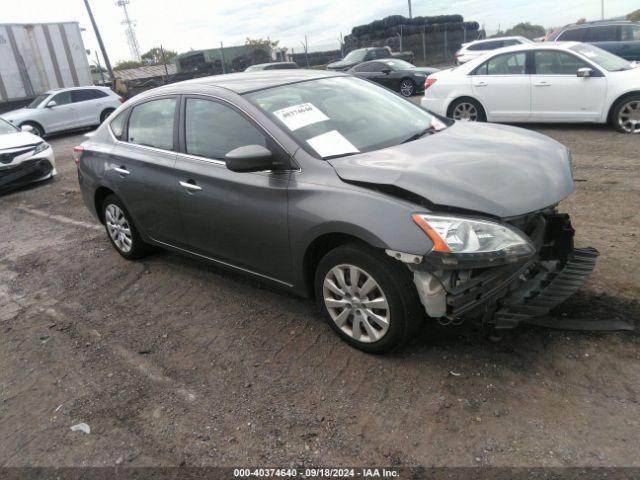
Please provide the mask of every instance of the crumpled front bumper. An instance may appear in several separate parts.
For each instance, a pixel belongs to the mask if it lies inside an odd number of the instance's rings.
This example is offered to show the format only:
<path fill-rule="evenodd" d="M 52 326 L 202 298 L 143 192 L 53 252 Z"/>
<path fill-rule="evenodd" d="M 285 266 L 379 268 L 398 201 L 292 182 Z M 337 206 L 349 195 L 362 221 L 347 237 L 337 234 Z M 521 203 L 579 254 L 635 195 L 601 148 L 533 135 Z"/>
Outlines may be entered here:
<path fill-rule="evenodd" d="M 428 315 L 440 319 L 444 323 L 455 323 L 463 318 L 477 319 L 498 329 L 514 328 L 520 323 L 534 317 L 544 316 L 582 287 L 594 269 L 598 253 L 594 248 L 574 248 L 573 241 L 574 232 L 568 215 L 547 212 L 534 219 L 536 226 L 528 233 L 536 248 L 536 254 L 531 257 L 514 263 L 491 267 L 481 267 L 463 270 L 449 269 L 436 269 L 428 261 L 410 265 L 418 293 Z"/>
<path fill-rule="evenodd" d="M 25 185 L 49 178 L 56 175 L 54 151 L 50 148 L 32 158 L 8 164 L 0 164 L 0 193 L 5 193 Z"/>

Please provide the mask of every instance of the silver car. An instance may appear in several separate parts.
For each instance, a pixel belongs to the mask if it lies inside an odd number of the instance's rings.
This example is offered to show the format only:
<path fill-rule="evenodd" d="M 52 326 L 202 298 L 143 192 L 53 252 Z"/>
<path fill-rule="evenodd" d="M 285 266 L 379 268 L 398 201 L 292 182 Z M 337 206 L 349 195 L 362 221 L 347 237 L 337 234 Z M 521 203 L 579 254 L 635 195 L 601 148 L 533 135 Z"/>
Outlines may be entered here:
<path fill-rule="evenodd" d="M 352 76 L 324 71 L 284 70 L 222 75 L 169 85 L 140 94 L 126 103 L 75 151 L 80 186 L 85 204 L 106 227 L 107 235 L 116 250 L 127 259 L 141 258 L 152 244 L 251 275 L 301 295 L 314 296 L 332 328 L 348 343 L 367 352 L 387 351 L 406 341 L 427 317 L 443 323 L 457 323 L 463 318 L 479 321 L 498 329 L 512 328 L 521 321 L 547 313 L 581 286 L 595 265 L 596 250 L 574 248 L 570 218 L 556 210 L 556 205 L 573 191 L 569 151 L 561 144 L 540 134 L 506 126 L 452 121 L 433 114 L 384 88 Z"/>
<path fill-rule="evenodd" d="M 107 87 L 76 87 L 51 90 L 40 95 L 24 108 L 1 114 L 0 117 L 20 128 L 30 125 L 32 133 L 42 137 L 49 134 L 100 125 L 124 100 Z"/>

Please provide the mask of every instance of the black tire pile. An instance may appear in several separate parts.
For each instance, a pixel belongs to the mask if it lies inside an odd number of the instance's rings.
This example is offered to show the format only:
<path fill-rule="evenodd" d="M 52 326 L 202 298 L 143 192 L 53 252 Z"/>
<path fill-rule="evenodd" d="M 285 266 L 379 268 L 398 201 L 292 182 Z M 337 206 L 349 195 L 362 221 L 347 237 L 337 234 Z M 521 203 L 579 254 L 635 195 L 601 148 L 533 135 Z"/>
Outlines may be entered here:
<path fill-rule="evenodd" d="M 294 53 L 292 56 L 293 61 L 297 63 L 302 68 L 306 68 L 308 59 L 308 66 L 313 66 L 324 65 L 342 59 L 342 54 L 340 50 L 333 50 L 331 51 L 325 51 L 309 52 L 305 57 L 305 53 Z"/>
<path fill-rule="evenodd" d="M 423 17 L 419 16 L 410 19 L 400 15 L 392 15 L 381 20 L 377 20 L 365 25 L 357 26 L 352 29 L 352 33 L 344 38 L 345 53 L 358 48 L 389 46 L 393 51 L 399 50 L 400 42 L 398 35 L 402 35 L 402 46 L 404 51 L 411 50 L 420 59 L 423 55 L 431 57 L 453 52 L 460 48 L 461 44 L 478 38 L 480 26 L 477 22 L 465 22 L 461 15 L 447 15 Z M 425 52 L 423 52 L 423 33 L 424 37 Z"/>

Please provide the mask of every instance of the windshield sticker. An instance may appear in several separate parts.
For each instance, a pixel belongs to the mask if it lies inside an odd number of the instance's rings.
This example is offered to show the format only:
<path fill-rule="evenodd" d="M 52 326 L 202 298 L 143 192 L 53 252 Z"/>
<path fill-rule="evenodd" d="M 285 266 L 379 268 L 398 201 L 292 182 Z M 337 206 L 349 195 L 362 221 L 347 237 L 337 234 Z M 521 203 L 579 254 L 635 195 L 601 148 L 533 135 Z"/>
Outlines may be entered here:
<path fill-rule="evenodd" d="M 431 121 L 431 126 L 434 130 L 439 131 L 445 129 L 447 125 L 434 116 Z"/>
<path fill-rule="evenodd" d="M 353 145 L 342 135 L 337 130 L 333 130 L 310 139 L 306 141 L 322 158 L 326 157 L 351 153 L 357 153 L 360 151 Z"/>
<path fill-rule="evenodd" d="M 305 127 L 312 124 L 321 122 L 329 119 L 323 112 L 310 103 L 305 103 L 281 109 L 273 112 L 274 115 L 280 120 L 292 131 Z"/>

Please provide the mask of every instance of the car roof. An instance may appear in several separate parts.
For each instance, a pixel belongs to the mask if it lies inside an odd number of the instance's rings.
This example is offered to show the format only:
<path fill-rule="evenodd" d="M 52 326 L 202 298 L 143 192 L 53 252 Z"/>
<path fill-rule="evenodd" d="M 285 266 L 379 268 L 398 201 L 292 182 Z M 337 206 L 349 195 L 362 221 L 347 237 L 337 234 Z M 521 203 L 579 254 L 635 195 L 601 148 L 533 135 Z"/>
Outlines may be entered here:
<path fill-rule="evenodd" d="M 292 69 L 288 70 L 262 70 L 246 72 L 226 74 L 198 78 L 176 83 L 153 89 L 155 93 L 165 90 L 181 89 L 185 87 L 191 87 L 199 85 L 224 88 L 239 94 L 300 82 L 324 78 L 347 76 L 345 73 L 323 70 Z"/>
<path fill-rule="evenodd" d="M 522 40 L 522 39 L 527 40 L 526 37 L 520 36 L 504 36 L 502 37 L 488 38 L 477 40 L 472 41 L 464 44 L 466 45 L 470 45 L 480 43 L 488 42 L 492 41 L 509 40 L 515 39 Z"/>
<path fill-rule="evenodd" d="M 640 24 L 640 22 L 636 22 L 628 20 L 595 20 L 597 21 L 592 21 L 580 23 L 568 24 L 561 28 L 562 30 L 566 29 L 570 29 L 583 27 L 588 26 L 598 26 L 619 25 L 636 24 Z"/>
<path fill-rule="evenodd" d="M 59 88 L 55 89 L 51 89 L 47 91 L 42 93 L 42 95 L 49 95 L 69 91 L 89 89 L 96 89 L 106 91 L 112 91 L 109 87 L 102 86 L 88 85 L 89 86 L 71 87 Z"/>
<path fill-rule="evenodd" d="M 298 65 L 294 62 L 288 62 L 282 61 L 284 62 L 271 62 L 258 64 L 250 65 L 250 67 L 262 67 L 274 65 L 289 64 L 293 64 Z"/>
<path fill-rule="evenodd" d="M 520 51 L 540 49 L 550 49 L 565 50 L 575 45 L 580 44 L 580 42 L 572 41 L 562 41 L 558 42 L 544 42 L 530 43 L 510 46 L 497 49 L 490 51 L 493 52 L 499 52 L 501 53 L 513 51 Z"/>

